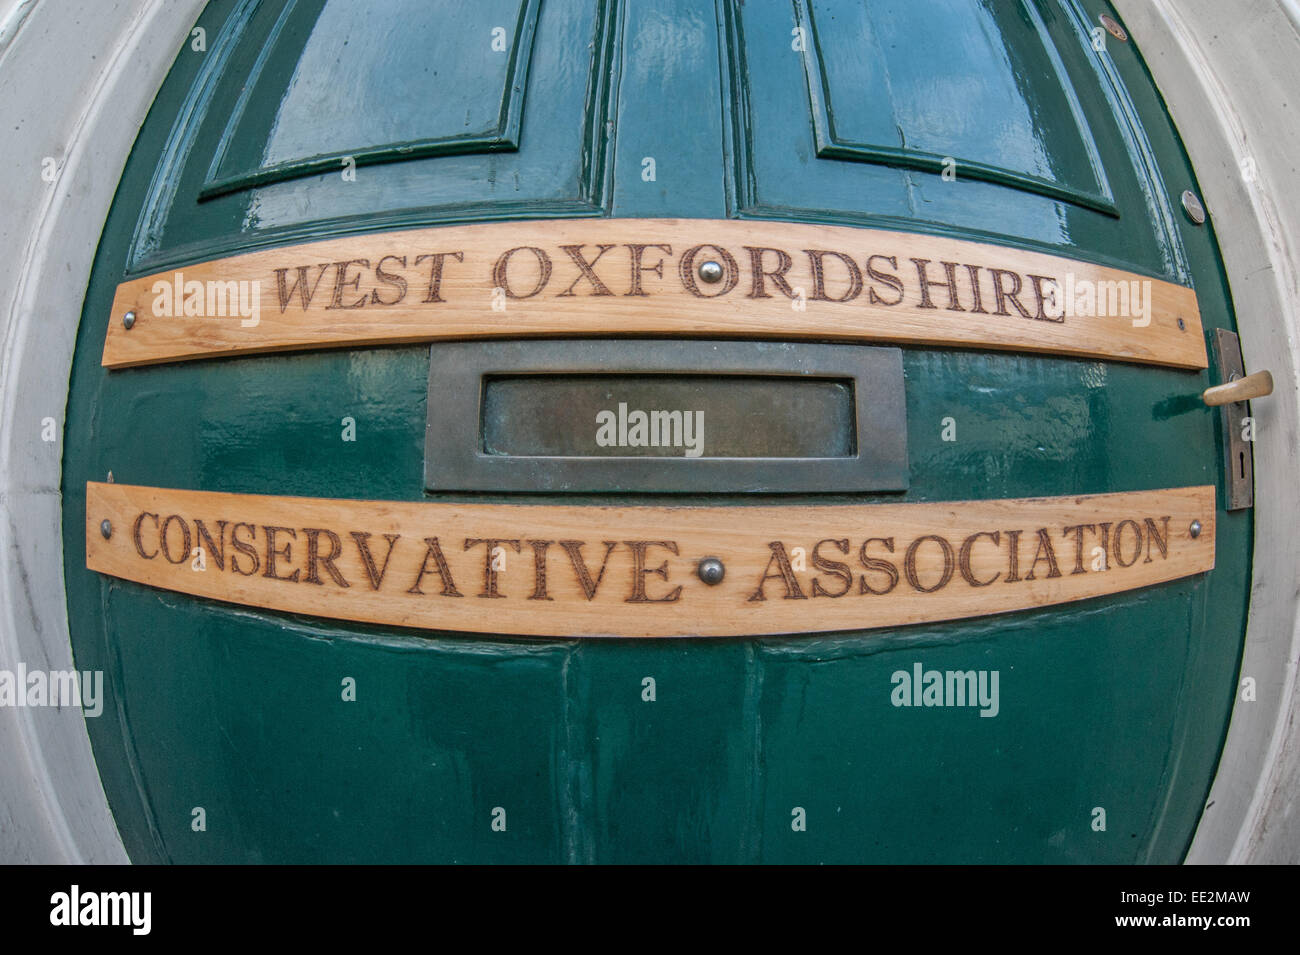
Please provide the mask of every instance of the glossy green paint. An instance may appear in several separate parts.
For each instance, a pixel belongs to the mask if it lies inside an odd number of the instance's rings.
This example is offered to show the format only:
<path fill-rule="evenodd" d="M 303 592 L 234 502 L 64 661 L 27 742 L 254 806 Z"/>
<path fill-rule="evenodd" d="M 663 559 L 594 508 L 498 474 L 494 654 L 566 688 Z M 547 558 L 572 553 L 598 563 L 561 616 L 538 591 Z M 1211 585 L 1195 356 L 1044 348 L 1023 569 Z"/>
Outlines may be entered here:
<path fill-rule="evenodd" d="M 540 0 L 482 0 L 471 8 L 413 3 L 376 5 L 330 4 L 323 0 L 283 3 L 260 48 L 228 119 L 200 199 L 314 173 L 425 156 L 517 149 L 523 94 Z M 463 38 L 486 23 L 509 24 L 496 27 L 493 45 L 466 44 Z M 257 11 L 264 22 L 278 11 L 268 3 Z M 412 104 L 425 99 L 437 108 L 412 110 Z"/>
<path fill-rule="evenodd" d="M 492 27 L 526 23 L 528 3 L 474 7 L 448 2 L 462 22 L 452 63 L 469 74 L 448 101 L 418 95 L 378 54 L 391 22 L 431 3 L 373 3 L 372 29 L 345 45 L 377 69 L 349 71 L 335 102 L 401 104 L 380 121 L 295 117 L 296 102 L 318 103 L 331 78 L 295 71 L 297 51 L 312 43 L 322 4 L 216 0 L 203 15 L 208 52 L 182 50 L 135 145 L 100 245 L 74 359 L 65 448 L 65 571 L 76 665 L 106 671 L 107 709 L 89 727 L 102 779 L 124 840 L 135 861 L 737 861 L 1169 862 L 1185 853 L 1213 774 L 1235 689 L 1249 584 L 1250 512 L 1218 513 L 1217 569 L 1205 576 L 1071 605 L 948 624 L 762 640 L 606 641 L 487 639 L 352 625 L 232 607 L 100 577 L 84 570 L 84 482 L 101 480 L 216 491 L 403 500 L 443 499 L 421 492 L 428 348 L 402 347 L 265 356 L 106 372 L 98 364 L 113 287 L 126 276 L 266 245 L 422 223 L 569 215 L 765 217 L 901 228 L 1041 249 L 1196 285 L 1206 328 L 1235 326 L 1212 230 L 1175 215 L 1172 198 L 1196 182 L 1133 42 L 1093 51 L 1088 31 L 1107 7 L 1093 0 L 739 3 L 540 3 L 520 94 L 516 152 L 508 148 L 510 94 L 489 57 Z M 1195 397 L 1218 374 L 970 350 L 904 349 L 912 488 L 905 494 L 671 499 L 732 504 L 966 499 L 1136 490 L 1220 481 L 1217 416 Z M 1000 710 L 893 708 L 890 675 L 912 667 L 1000 671 Z M 439 146 L 358 164 L 355 181 L 282 163 L 391 145 L 397 135 Z M 213 195 L 212 181 L 275 167 L 275 176 Z M 296 129 L 295 149 L 280 152 L 257 138 L 277 124 Z M 231 120 L 260 56 L 263 80 Z M 955 183 L 931 169 L 934 157 L 956 159 Z M 356 419 L 356 443 L 341 441 L 343 417 Z M 356 679 L 356 702 L 341 701 L 343 678 Z M 491 830 L 494 808 L 506 809 L 507 831 Z M 791 829 L 794 807 L 806 810 L 807 831 Z M 190 828 L 197 806 L 206 809 L 207 832 Z M 1096 806 L 1107 812 L 1105 833 L 1090 828 Z M 807 81 L 826 72 L 820 106 Z M 957 441 L 942 441 L 944 418 L 955 420 Z M 655 702 L 643 701 L 643 678 L 655 678 Z M 594 494 L 540 501 L 609 502 Z"/>

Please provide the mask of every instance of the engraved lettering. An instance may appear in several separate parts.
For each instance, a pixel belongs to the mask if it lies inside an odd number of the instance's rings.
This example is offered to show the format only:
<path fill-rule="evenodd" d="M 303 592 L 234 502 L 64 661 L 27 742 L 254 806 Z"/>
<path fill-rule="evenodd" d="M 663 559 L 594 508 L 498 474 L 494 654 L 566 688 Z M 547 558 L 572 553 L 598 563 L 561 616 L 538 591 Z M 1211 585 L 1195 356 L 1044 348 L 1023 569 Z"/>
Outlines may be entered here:
<path fill-rule="evenodd" d="M 805 249 L 805 254 L 809 256 L 813 278 L 813 290 L 809 297 L 812 300 L 834 302 L 848 302 L 858 297 L 862 289 L 862 275 L 855 261 L 841 252 Z M 849 283 L 842 295 L 836 298 L 827 296 L 825 286 L 825 269 L 824 260 L 828 256 L 838 259 L 846 267 Z"/>
<path fill-rule="evenodd" d="M 945 587 L 953 576 L 956 562 L 951 544 L 943 537 L 936 535 L 925 535 L 915 539 L 909 546 L 905 554 L 904 563 L 904 572 L 909 584 L 917 591 L 923 593 L 933 593 Z M 943 554 L 943 571 L 937 583 L 930 587 L 923 586 L 919 579 L 916 563 L 916 558 L 919 547 L 927 541 L 934 541 L 939 544 Z"/>
<path fill-rule="evenodd" d="M 236 554 L 231 555 L 231 570 L 249 578 L 257 574 L 261 566 L 260 558 L 255 547 L 256 530 L 255 525 L 241 522 L 234 525 L 231 532 L 231 544 L 234 549 L 250 559 L 251 565 L 247 571 L 241 568 Z M 238 533 L 241 528 L 247 529 L 249 538 L 246 542 L 239 539 Z"/>
<path fill-rule="evenodd" d="M 377 567 L 369 545 L 369 539 L 372 535 L 368 532 L 351 531 L 349 535 L 353 538 L 372 589 L 378 592 L 386 575 L 386 571 L 390 561 L 395 543 L 402 535 L 387 533 L 383 535 L 388 544 L 382 567 Z"/>
<path fill-rule="evenodd" d="M 484 598 L 502 598 L 506 596 L 498 591 L 498 572 L 494 566 L 493 555 L 495 550 L 502 544 L 511 544 L 517 553 L 521 551 L 521 544 L 520 539 L 467 539 L 463 542 L 466 551 L 480 544 L 485 544 L 484 583 L 484 590 L 476 596 Z"/>
<path fill-rule="evenodd" d="M 1038 545 L 1030 568 L 1024 577 L 1025 581 L 1031 581 L 1035 579 L 1035 570 L 1040 560 L 1045 559 L 1048 563 L 1048 570 L 1047 579 L 1057 578 L 1061 576 L 1049 533 L 1045 527 L 1037 530 Z"/>
<path fill-rule="evenodd" d="M 988 314 L 986 310 L 982 307 L 982 298 L 979 275 L 981 267 L 973 265 L 967 264 L 963 267 L 965 267 L 969 275 L 973 298 L 972 313 L 983 314 Z"/>
<path fill-rule="evenodd" d="M 632 592 L 625 602 L 632 603 L 659 603 L 676 602 L 680 597 L 683 588 L 680 584 L 665 596 L 657 598 L 647 597 L 645 577 L 649 574 L 654 574 L 664 581 L 668 580 L 668 565 L 666 559 L 658 568 L 649 568 L 645 567 L 648 548 L 654 546 L 662 547 L 677 555 L 678 547 L 675 541 L 632 540 L 623 542 L 631 549 L 633 558 L 632 579 Z"/>
<path fill-rule="evenodd" d="M 1006 534 L 1009 544 L 1009 553 L 1008 570 L 1003 582 L 1013 583 L 1021 580 L 1018 572 L 1019 564 L 1019 542 L 1021 534 L 1021 530 L 1007 530 Z"/>
<path fill-rule="evenodd" d="M 424 538 L 427 550 L 414 583 L 406 592 L 411 594 L 424 595 L 420 587 L 424 576 L 430 572 L 436 572 L 439 576 L 442 583 L 441 595 L 446 596 L 459 597 L 463 596 L 456 587 L 446 560 L 437 537 Z M 434 562 L 433 567 L 429 565 L 430 559 Z M 489 567 L 491 562 L 489 549 Z"/>
<path fill-rule="evenodd" d="M 1095 524 L 1075 525 L 1064 527 L 1062 533 L 1068 539 L 1072 531 L 1076 534 L 1075 545 L 1076 564 L 1070 575 L 1082 574 L 1087 572 L 1084 566 L 1083 550 L 1084 546 L 1084 530 L 1095 533 Z"/>
<path fill-rule="evenodd" d="M 1100 530 L 1100 535 L 1101 541 L 1100 545 L 1103 555 L 1108 554 L 1110 549 L 1109 537 L 1112 524 L 1111 522 L 1105 522 L 1097 525 Z"/>
<path fill-rule="evenodd" d="M 263 577 L 273 579 L 295 582 L 299 581 L 300 569 L 295 569 L 289 577 L 281 577 L 276 571 L 276 563 L 278 558 L 282 558 L 286 561 L 291 561 L 291 543 L 287 541 L 281 549 L 276 546 L 276 534 L 283 531 L 296 541 L 296 533 L 292 528 L 268 525 L 263 525 L 266 539 L 265 559 Z"/>
<path fill-rule="evenodd" d="M 160 542 L 163 555 L 167 561 L 173 564 L 180 564 L 189 559 L 192 548 L 192 539 L 190 530 L 187 523 L 180 515 L 174 514 L 168 516 L 163 520 L 160 532 Z M 179 523 L 183 537 L 182 551 L 178 557 L 173 558 L 169 544 L 168 528 L 174 520 Z"/>
<path fill-rule="evenodd" d="M 224 538 L 227 521 L 223 520 L 215 522 L 218 532 L 215 541 L 202 520 L 195 519 L 194 522 L 197 541 L 200 548 L 206 545 L 205 552 L 214 562 L 219 570 L 224 570 L 224 550 L 225 542 Z"/>
<path fill-rule="evenodd" d="M 159 514 L 150 512 L 141 512 L 133 523 L 133 543 L 138 554 L 147 561 L 156 557 L 160 551 L 156 548 L 152 554 L 146 553 L 143 546 L 141 534 L 142 530 L 142 524 L 145 518 L 152 518 L 156 530 L 159 526 Z"/>
<path fill-rule="evenodd" d="M 547 576 L 546 557 L 548 548 L 554 542 L 550 540 L 528 540 L 527 542 L 533 550 L 534 558 L 534 570 L 535 576 L 533 593 L 526 599 L 535 600 L 554 600 L 547 594 Z"/>
<path fill-rule="evenodd" d="M 463 251 L 454 251 L 442 253 L 422 254 L 413 261 L 416 268 L 426 259 L 430 260 L 430 277 L 426 295 L 422 303 L 436 303 L 444 301 L 440 294 L 441 283 L 443 276 L 444 264 L 447 257 L 453 257 L 458 261 L 463 262 Z"/>
<path fill-rule="evenodd" d="M 751 257 L 751 291 L 747 294 L 748 298 L 756 299 L 773 297 L 765 289 L 765 278 L 769 279 L 787 298 L 794 299 L 795 293 L 784 276 L 792 266 L 792 259 L 784 250 L 773 248 L 745 246 Z M 777 257 L 777 266 L 769 272 L 763 268 L 763 255 L 768 252 L 775 253 Z"/>
<path fill-rule="evenodd" d="M 613 541 L 603 541 L 605 548 L 604 557 L 594 582 L 585 561 L 581 553 L 581 549 L 585 542 L 574 540 L 564 540 L 559 542 L 567 554 L 587 600 L 591 601 L 595 597 L 599 585 L 602 579 L 611 553 L 618 544 Z"/>
<path fill-rule="evenodd" d="M 803 592 L 791 566 L 789 558 L 781 541 L 772 541 L 767 544 L 771 552 L 768 564 L 755 592 L 748 598 L 748 602 L 758 602 L 766 600 L 764 592 L 765 583 L 770 579 L 779 579 L 783 581 L 785 589 L 784 599 L 808 599 Z M 777 565 L 777 572 L 772 572 L 773 563 Z"/>
<path fill-rule="evenodd" d="M 631 264 L 631 277 L 628 291 L 624 296 L 648 296 L 642 286 L 642 272 L 654 272 L 658 278 L 663 279 L 664 259 L 653 266 L 642 266 L 642 259 L 646 249 L 657 249 L 663 251 L 667 256 L 672 254 L 672 246 L 665 244 L 628 244 Z"/>
<path fill-rule="evenodd" d="M 333 530 L 317 528 L 303 528 L 303 532 L 307 535 L 307 572 L 305 582 L 324 586 L 319 574 L 319 567 L 323 567 L 337 586 L 345 589 L 351 586 L 339 571 L 334 562 L 342 553 L 342 542 Z M 327 554 L 320 553 L 319 539 L 323 534 L 328 540 L 331 548 Z"/>
<path fill-rule="evenodd" d="M 1037 314 L 1033 317 L 1037 320 L 1059 323 L 1064 323 L 1065 319 L 1064 312 L 1054 317 L 1045 311 L 1046 297 L 1041 283 L 1046 282 L 1054 284 L 1059 290 L 1059 283 L 1052 277 L 1029 274 L 1028 277 L 1031 281 L 1036 298 Z"/>
<path fill-rule="evenodd" d="M 819 577 L 814 577 L 812 581 L 812 596 L 840 597 L 846 595 L 853 584 L 853 576 L 847 563 L 826 559 L 819 554 L 820 547 L 825 544 L 830 545 L 847 555 L 850 549 L 849 540 L 844 538 L 841 539 L 823 539 L 814 546 L 812 553 L 812 562 L 815 568 L 839 579 L 843 586 L 834 591 L 824 589 Z"/>
<path fill-rule="evenodd" d="M 371 291 L 370 300 L 372 304 L 389 306 L 399 304 L 406 296 L 408 289 L 408 283 L 404 276 L 394 273 L 390 273 L 384 269 L 384 264 L 391 259 L 405 269 L 408 260 L 405 256 L 385 255 L 377 263 L 375 272 L 378 281 L 397 290 L 396 297 L 389 301 L 380 297 L 378 287 Z"/>
<path fill-rule="evenodd" d="M 542 249 L 529 246 L 523 246 L 509 249 L 498 258 L 493 269 L 493 278 L 494 286 L 503 289 L 506 296 L 513 299 L 526 299 L 538 295 L 548 284 L 552 270 L 552 263 L 548 254 Z M 514 254 L 523 251 L 531 252 L 538 262 L 539 274 L 535 287 L 526 294 L 518 294 L 510 287 L 508 271 L 510 261 Z"/>
<path fill-rule="evenodd" d="M 738 284 L 738 266 L 732 254 L 722 247 L 710 244 L 701 244 L 688 249 L 683 255 L 679 263 L 679 274 L 684 288 L 693 296 L 699 298 L 717 298 L 729 293 Z M 696 282 L 696 258 L 704 249 L 711 249 L 724 267 L 725 280 L 719 284 L 717 292 L 705 295 Z"/>
<path fill-rule="evenodd" d="M 288 286 L 286 280 L 288 269 L 283 268 L 275 269 L 280 309 L 283 315 L 294 292 L 298 292 L 301 307 L 304 311 L 308 310 L 309 306 L 330 263 L 323 263 L 318 266 L 320 270 L 315 282 L 308 288 L 308 272 L 309 266 L 297 266 L 296 271 L 296 279 L 292 287 Z"/>
<path fill-rule="evenodd" d="M 588 262 L 582 253 L 583 245 L 566 245 L 560 246 L 580 269 L 580 275 L 576 277 L 567 290 L 561 293 L 557 297 L 574 296 L 573 290 L 579 282 L 585 279 L 592 285 L 592 290 L 589 294 L 593 296 L 612 296 L 612 292 L 594 272 L 594 266 L 606 252 L 615 247 L 613 244 L 599 244 L 595 258 Z"/>
<path fill-rule="evenodd" d="M 945 261 L 940 263 L 944 268 L 946 278 L 941 281 L 930 280 L 928 276 L 929 259 L 911 258 L 917 269 L 921 295 L 920 308 L 929 309 L 936 308 L 931 299 L 929 289 L 933 287 L 947 287 L 948 303 L 945 310 L 963 312 L 964 308 L 959 304 L 956 273 L 957 263 Z"/>
<path fill-rule="evenodd" d="M 892 301 L 882 298 L 877 292 L 873 285 L 869 290 L 869 302 L 874 305 L 896 306 L 904 300 L 905 285 L 900 277 L 879 271 L 873 264 L 877 259 L 888 263 L 896 272 L 898 267 L 897 257 L 874 254 L 867 259 L 866 266 L 867 274 L 873 281 L 879 282 L 896 290 L 897 296 Z"/>
<path fill-rule="evenodd" d="M 974 533 L 966 538 L 959 549 L 958 564 L 960 572 L 964 580 L 972 587 L 984 587 L 992 584 L 1001 576 L 1000 571 L 987 580 L 980 580 L 975 577 L 971 565 L 971 550 L 979 537 L 988 537 L 995 547 L 1000 545 L 1000 531 L 984 531 Z"/>
<path fill-rule="evenodd" d="M 1129 567 L 1136 563 L 1141 555 L 1143 546 L 1143 534 L 1141 526 L 1132 520 L 1126 519 L 1116 526 L 1114 538 L 1113 552 L 1116 564 L 1124 568 Z M 1125 528 L 1132 526 L 1135 538 L 1135 547 L 1132 559 L 1126 562 L 1122 559 L 1122 539 Z"/>
<path fill-rule="evenodd" d="M 1164 559 L 1168 559 L 1168 549 L 1167 545 L 1169 516 L 1161 517 L 1164 528 L 1163 534 L 1158 530 L 1154 521 L 1150 518 L 1144 518 L 1147 534 L 1147 549 L 1145 562 L 1152 562 L 1151 551 L 1151 543 L 1154 542 Z"/>
<path fill-rule="evenodd" d="M 993 315 L 1010 316 L 1006 308 L 1006 302 L 1010 301 L 1023 318 L 1030 319 L 1034 317 L 1022 306 L 1017 297 L 1022 288 L 1022 280 L 1017 272 L 1000 269 L 989 269 L 992 276 L 997 305 Z M 1012 281 L 1012 286 L 1010 290 L 1006 289 L 1003 281 L 1004 277 L 1010 277 Z"/>
<path fill-rule="evenodd" d="M 859 561 L 867 571 L 885 574 L 890 583 L 882 589 L 877 589 L 869 584 L 864 573 L 859 578 L 859 594 L 885 595 L 892 591 L 897 585 L 900 579 L 898 570 L 890 561 L 868 556 L 867 547 L 872 543 L 881 543 L 888 553 L 894 553 L 895 546 L 893 537 L 887 538 L 870 538 L 864 541 L 859 551 Z"/>
<path fill-rule="evenodd" d="M 350 288 L 354 292 L 358 291 L 361 277 L 360 273 L 351 279 L 347 279 L 347 269 L 353 265 L 360 265 L 366 268 L 370 267 L 369 259 L 354 259 L 334 263 L 335 273 L 334 289 L 331 304 L 326 308 L 331 309 L 354 309 L 363 307 L 366 303 L 368 298 L 364 293 L 359 300 L 345 304 L 342 299 L 344 291 Z"/>

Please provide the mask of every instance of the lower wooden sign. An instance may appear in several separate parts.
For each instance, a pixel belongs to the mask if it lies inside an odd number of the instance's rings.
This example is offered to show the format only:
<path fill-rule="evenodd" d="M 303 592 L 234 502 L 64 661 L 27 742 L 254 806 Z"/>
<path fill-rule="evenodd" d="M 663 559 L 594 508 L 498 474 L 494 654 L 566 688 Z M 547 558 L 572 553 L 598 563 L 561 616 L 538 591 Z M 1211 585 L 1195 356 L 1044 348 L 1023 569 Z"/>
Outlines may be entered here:
<path fill-rule="evenodd" d="M 218 493 L 87 483 L 87 568 L 159 588 L 265 609 L 431 630 L 560 637 L 715 637 L 852 630 L 972 617 L 1068 602 L 1143 587 L 1211 570 L 1214 566 L 1215 492 L 1212 486 L 1048 498 L 864 505 L 651 507 L 474 504 L 340 500 Z"/>

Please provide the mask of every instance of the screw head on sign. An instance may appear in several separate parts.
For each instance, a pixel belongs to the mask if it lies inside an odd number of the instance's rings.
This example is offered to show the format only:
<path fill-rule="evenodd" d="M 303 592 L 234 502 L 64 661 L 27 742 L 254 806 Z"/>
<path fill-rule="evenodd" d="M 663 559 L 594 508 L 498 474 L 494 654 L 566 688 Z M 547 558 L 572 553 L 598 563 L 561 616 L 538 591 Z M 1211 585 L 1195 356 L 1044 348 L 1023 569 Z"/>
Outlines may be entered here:
<path fill-rule="evenodd" d="M 701 263 L 698 269 L 698 274 L 703 281 L 711 284 L 716 283 L 722 279 L 724 274 L 724 270 L 720 263 L 711 260 Z"/>
<path fill-rule="evenodd" d="M 697 570 L 698 575 L 702 581 L 711 586 L 721 582 L 725 575 L 725 567 L 722 561 L 711 556 L 700 561 Z"/>

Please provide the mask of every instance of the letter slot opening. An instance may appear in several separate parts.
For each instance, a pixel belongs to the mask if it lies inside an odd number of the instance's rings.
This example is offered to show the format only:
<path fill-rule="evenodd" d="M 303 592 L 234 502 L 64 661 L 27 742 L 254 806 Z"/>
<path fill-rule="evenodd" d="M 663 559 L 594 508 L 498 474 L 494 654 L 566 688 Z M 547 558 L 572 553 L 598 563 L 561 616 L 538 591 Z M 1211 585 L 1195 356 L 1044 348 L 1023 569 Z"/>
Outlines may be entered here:
<path fill-rule="evenodd" d="M 440 343 L 431 346 L 425 468 L 427 490 L 435 491 L 731 493 L 735 492 L 797 493 L 906 490 L 907 486 L 906 430 L 901 353 L 897 348 L 769 342 L 566 340 L 544 341 Z"/>
<path fill-rule="evenodd" d="M 856 454 L 856 423 L 853 379 L 841 378 L 679 375 L 535 375 L 490 376 L 484 378 L 481 429 L 483 454 L 528 457 L 559 457 L 850 458 Z"/>

